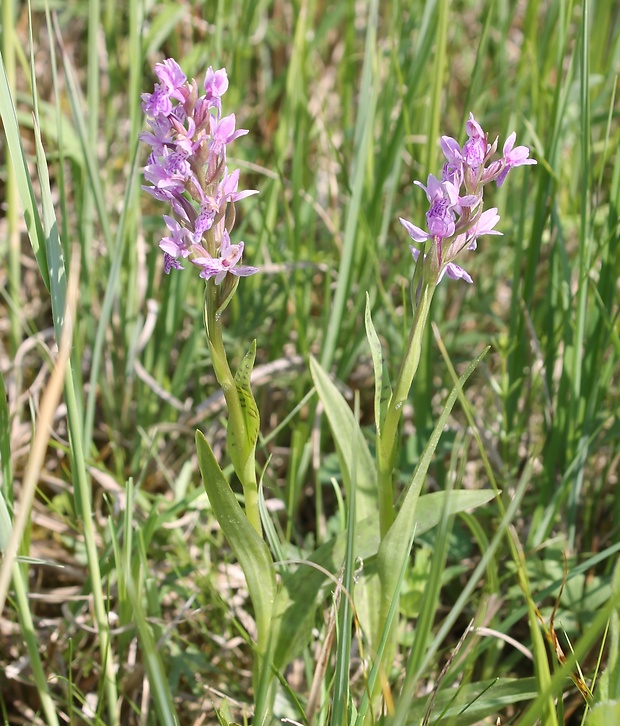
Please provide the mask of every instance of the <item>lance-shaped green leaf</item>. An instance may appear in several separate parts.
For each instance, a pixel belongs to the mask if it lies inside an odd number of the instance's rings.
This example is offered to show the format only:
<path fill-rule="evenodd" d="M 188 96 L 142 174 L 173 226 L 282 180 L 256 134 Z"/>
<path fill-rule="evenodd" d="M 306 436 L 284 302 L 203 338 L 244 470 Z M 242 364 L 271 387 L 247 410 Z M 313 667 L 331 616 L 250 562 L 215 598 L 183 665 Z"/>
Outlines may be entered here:
<path fill-rule="evenodd" d="M 237 395 L 239 402 L 245 430 L 245 436 L 241 437 L 231 417 L 229 421 L 228 430 L 228 448 L 230 457 L 236 472 L 242 482 L 246 483 L 247 479 L 244 473 L 248 465 L 254 466 L 254 456 L 260 423 L 259 412 L 251 388 L 250 381 L 256 353 L 256 341 L 254 340 L 242 361 L 234 378 Z"/>
<path fill-rule="evenodd" d="M 463 726 L 478 723 L 487 717 L 494 717 L 505 708 L 514 704 L 534 699 L 537 694 L 535 678 L 507 679 L 494 678 L 486 681 L 470 683 L 457 689 L 448 688 L 439 691 L 435 698 L 427 723 L 435 726 L 456 724 Z M 428 707 L 429 697 L 424 697 L 413 703 L 409 711 L 406 723 L 412 726 L 422 723 Z"/>
<path fill-rule="evenodd" d="M 278 632 L 274 663 L 279 670 L 283 670 L 310 640 L 316 609 L 325 597 L 328 590 L 335 590 L 335 583 L 325 572 L 338 579 L 344 559 L 346 544 L 346 533 L 342 533 L 320 547 L 302 564 L 293 572 L 282 571 L 282 587 L 278 593 L 276 601 Z M 450 516 L 486 504 L 496 495 L 490 490 L 464 490 L 449 493 L 448 502 L 445 501 L 447 493 L 442 491 L 419 496 L 416 512 L 416 534 L 423 534 L 437 525 L 445 508 L 446 515 Z M 377 553 L 380 543 L 378 523 L 379 516 L 376 510 L 371 516 L 357 523 L 354 548 L 354 555 L 369 569 L 371 560 Z"/>
<path fill-rule="evenodd" d="M 383 424 L 392 392 L 389 379 L 389 375 L 381 344 L 372 320 L 370 306 L 370 299 L 367 293 L 366 298 L 365 320 L 366 332 L 371 354 L 373 364 L 375 383 L 374 411 L 377 436 L 380 437 Z"/>
<path fill-rule="evenodd" d="M 217 462 L 209 444 L 201 432 L 196 430 L 196 443 L 199 465 L 205 489 L 217 520 L 229 544 L 245 575 L 254 610 L 257 627 L 259 652 L 265 654 L 268 641 L 276 591 L 275 573 L 271 556 L 265 543 L 251 525 Z"/>
<path fill-rule="evenodd" d="M 595 692 L 595 705 L 592 710 L 592 714 L 586 723 L 590 726 L 599 723 L 620 723 L 620 720 L 602 721 L 603 717 L 612 704 L 620 705 L 620 605 L 618 601 L 618 593 L 620 593 L 620 564 L 617 564 L 614 570 L 612 585 L 612 595 L 616 600 L 616 605 L 611 614 L 606 646 L 608 652 L 607 665 L 597 684 Z M 595 710 L 598 715 L 594 717 Z"/>
<path fill-rule="evenodd" d="M 439 417 L 410 482 L 402 498 L 402 505 L 392 525 L 381 542 L 378 553 L 379 562 L 378 569 L 382 585 L 382 623 L 387 615 L 404 559 L 409 556 L 407 545 L 414 527 L 420 528 L 419 495 L 432 458 L 460 390 L 488 351 L 487 347 L 469 366 L 459 379 L 459 383 L 452 390 Z M 491 491 L 475 491 L 468 493 L 481 495 L 489 500 L 495 495 Z M 442 505 L 438 503 L 437 517 L 440 518 Z M 450 492 L 448 496 L 452 497 L 465 492 Z"/>
<path fill-rule="evenodd" d="M 310 357 L 310 369 L 314 384 L 327 416 L 337 450 L 342 474 L 346 490 L 349 491 L 351 476 L 350 466 L 353 459 L 353 445 L 355 445 L 356 467 L 356 509 L 358 522 L 364 519 L 377 510 L 376 470 L 375 464 L 356 420 L 350 407 L 329 376 L 316 360 Z M 356 431 L 355 442 L 351 432 Z"/>

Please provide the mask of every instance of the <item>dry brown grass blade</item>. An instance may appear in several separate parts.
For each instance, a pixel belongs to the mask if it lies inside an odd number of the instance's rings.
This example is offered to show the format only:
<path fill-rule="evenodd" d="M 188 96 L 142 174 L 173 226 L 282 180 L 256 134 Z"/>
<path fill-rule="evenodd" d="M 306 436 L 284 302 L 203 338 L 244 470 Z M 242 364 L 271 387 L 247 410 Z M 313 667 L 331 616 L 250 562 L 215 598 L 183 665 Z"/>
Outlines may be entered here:
<path fill-rule="evenodd" d="M 546 624 L 539 610 L 534 603 L 532 603 L 535 612 L 543 629 L 544 634 L 547 641 L 551 647 L 560 665 L 565 665 L 566 658 L 556 633 L 555 624 L 555 619 L 563 592 L 568 578 L 568 565 L 566 554 L 564 554 L 564 574 L 562 584 L 555 601 L 553 610 L 549 621 L 549 625 Z M 587 703 L 591 704 L 594 696 L 586 683 L 578 663 L 577 666 L 577 671 L 570 674 L 571 679 L 580 692 Z"/>

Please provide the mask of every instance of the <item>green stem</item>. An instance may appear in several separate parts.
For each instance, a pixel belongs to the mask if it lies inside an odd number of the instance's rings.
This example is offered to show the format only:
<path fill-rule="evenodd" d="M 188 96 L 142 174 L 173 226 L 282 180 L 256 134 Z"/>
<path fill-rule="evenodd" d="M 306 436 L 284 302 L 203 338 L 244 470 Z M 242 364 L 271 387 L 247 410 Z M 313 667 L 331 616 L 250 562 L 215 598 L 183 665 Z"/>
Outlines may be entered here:
<path fill-rule="evenodd" d="M 71 446 L 75 471 L 74 496 L 76 509 L 81 520 L 92 591 L 94 612 L 98 630 L 99 648 L 101 653 L 104 684 L 108 709 L 108 723 L 112 726 L 119 724 L 118 696 L 112 646 L 106 607 L 106 599 L 103 591 L 99 558 L 95 536 L 95 531 L 91 500 L 92 493 L 87 474 L 84 454 L 82 424 L 71 365 L 67 366 L 65 393 L 68 415 Z"/>
<path fill-rule="evenodd" d="M 405 356 L 402 361 L 394 389 L 388 405 L 384 423 L 377 438 L 378 478 L 380 530 L 381 539 L 385 536 L 394 519 L 392 476 L 398 440 L 398 429 L 403 407 L 407 399 L 420 359 L 423 336 L 436 283 L 423 281 L 407 343 Z"/>
<path fill-rule="evenodd" d="M 34 627 L 27 594 L 26 579 L 18 563 L 13 564 L 13 584 L 15 593 L 16 609 L 20 624 L 21 633 L 26 643 L 30 659 L 30 665 L 37 688 L 42 710 L 49 726 L 60 726 L 54 702 L 49 691 L 47 680 L 39 654 L 40 638 Z"/>
<path fill-rule="evenodd" d="M 236 444 L 247 441 L 247 430 L 244 414 L 234 378 L 228 363 L 222 336 L 222 326 L 221 319 L 218 314 L 219 304 L 219 290 L 214 281 L 208 280 L 206 286 L 205 297 L 206 301 L 205 310 L 205 319 L 208 345 L 216 378 L 223 392 L 226 401 L 228 412 L 228 426 L 234 430 Z M 241 470 L 235 470 L 244 490 L 245 510 L 247 518 L 259 535 L 263 536 L 258 503 L 258 490 L 254 455 L 250 455 L 245 458 Z"/>

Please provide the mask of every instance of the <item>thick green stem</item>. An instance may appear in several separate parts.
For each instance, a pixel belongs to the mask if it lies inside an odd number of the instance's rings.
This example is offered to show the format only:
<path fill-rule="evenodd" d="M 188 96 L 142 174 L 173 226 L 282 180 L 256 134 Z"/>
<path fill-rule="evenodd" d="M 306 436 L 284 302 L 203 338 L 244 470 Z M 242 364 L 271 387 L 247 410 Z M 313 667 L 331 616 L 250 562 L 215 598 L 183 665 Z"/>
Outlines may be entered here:
<path fill-rule="evenodd" d="M 392 481 L 394 464 L 398 441 L 398 429 L 403 407 L 406 401 L 420 360 L 422 337 L 426 324 L 435 287 L 435 282 L 423 282 L 408 339 L 405 353 L 394 388 L 377 442 L 380 536 L 384 537 L 394 520 L 393 491 Z"/>
<path fill-rule="evenodd" d="M 216 378 L 222 389 L 227 405 L 229 421 L 229 427 L 234 430 L 236 442 L 245 442 L 247 438 L 247 430 L 244 414 L 237 390 L 235 380 L 228 363 L 222 336 L 222 326 L 218 308 L 219 294 L 218 287 L 210 279 L 207 283 L 205 295 L 206 299 L 205 316 L 208 343 Z M 250 455 L 245 458 L 241 470 L 235 470 L 244 490 L 245 510 L 247 518 L 258 534 L 262 537 L 262 530 L 258 502 L 258 491 L 254 456 Z"/>

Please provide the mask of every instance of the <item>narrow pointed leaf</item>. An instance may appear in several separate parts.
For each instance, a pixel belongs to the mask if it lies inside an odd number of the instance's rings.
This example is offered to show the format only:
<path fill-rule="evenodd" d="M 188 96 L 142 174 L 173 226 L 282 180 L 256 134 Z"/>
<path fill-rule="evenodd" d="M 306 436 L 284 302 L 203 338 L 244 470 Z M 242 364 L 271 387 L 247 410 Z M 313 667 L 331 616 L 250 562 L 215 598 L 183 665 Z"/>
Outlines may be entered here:
<path fill-rule="evenodd" d="M 214 456 L 210 446 L 202 433 L 196 431 L 196 443 L 199 465 L 205 488 L 215 515 L 229 544 L 245 575 L 251 599 L 254 607 L 259 643 L 266 643 L 272 617 L 276 590 L 275 575 L 272 558 L 266 545 L 249 522 Z"/>
<path fill-rule="evenodd" d="M 517 703 L 534 699 L 537 694 L 535 678 L 497 679 L 467 684 L 456 691 L 452 689 L 440 690 L 436 698 L 428 724 L 438 726 L 458 723 L 458 726 L 467 726 L 480 722 L 487 717 L 496 717 L 507 707 Z M 411 705 L 406 723 L 412 725 L 422 723 L 426 710 L 428 698 L 424 697 Z"/>
<path fill-rule="evenodd" d="M 316 609 L 325 597 L 327 592 L 334 590 L 335 584 L 322 572 L 312 565 L 318 566 L 338 578 L 344 560 L 346 544 L 346 533 L 342 533 L 317 549 L 308 559 L 308 564 L 301 564 L 293 573 L 281 571 L 283 587 L 278 594 L 276 604 L 279 626 L 278 637 L 274 659 L 275 666 L 282 670 L 290 661 L 310 640 Z M 377 511 L 373 515 L 357 523 L 354 550 L 354 555 L 362 561 L 367 569 L 370 565 L 367 561 L 376 556 L 380 544 Z M 445 491 L 419 496 L 416 514 L 416 534 L 422 534 L 438 524 L 444 507 Z M 492 490 L 452 491 L 446 504 L 446 514 L 450 516 L 485 504 L 495 498 Z"/>
<path fill-rule="evenodd" d="M 379 548 L 379 575 L 381 579 L 383 595 L 382 610 L 386 616 L 395 590 L 397 578 L 403 562 L 409 555 L 407 546 L 414 528 L 420 531 L 422 513 L 419 509 L 420 502 L 419 495 L 433 455 L 452 409 L 458 397 L 459 391 L 487 352 L 487 347 L 469 366 L 459 380 L 459 386 L 453 388 L 440 415 L 411 480 L 405 492 L 401 507 L 392 525 L 386 534 Z M 494 497 L 493 491 L 449 492 L 450 499 L 463 495 L 476 497 L 480 496 L 479 504 Z M 440 492 L 429 496 L 437 498 L 437 508 L 435 513 L 440 519 L 443 503 L 436 494 L 445 496 L 446 492 Z"/>
<path fill-rule="evenodd" d="M 380 341 L 372 320 L 370 306 L 370 300 L 367 293 L 366 299 L 365 322 L 366 332 L 371 354 L 373 364 L 375 383 L 375 393 L 374 404 L 375 422 L 377 434 L 380 437 L 383 424 L 388 403 L 392 392 L 389 379 L 389 374 L 387 368 Z"/>
<path fill-rule="evenodd" d="M 350 432 L 356 431 L 355 452 L 357 458 L 356 477 L 356 501 L 357 521 L 365 519 L 372 513 L 377 511 L 376 468 L 366 443 L 360 430 L 359 425 L 346 401 L 326 372 L 314 358 L 310 358 L 310 368 L 313 381 L 325 410 L 337 449 L 344 482 L 347 490 L 351 481 L 350 463 L 353 455 L 353 438 Z"/>
<path fill-rule="evenodd" d="M 64 257 L 53 204 L 46 155 L 42 143 L 39 125 L 35 118 L 34 127 L 36 149 L 37 169 L 41 191 L 43 227 L 47 262 L 48 266 L 53 319 L 57 340 L 60 340 L 64 317 L 67 282 Z"/>
<path fill-rule="evenodd" d="M 250 380 L 256 352 L 256 342 L 255 339 L 244 357 L 235 376 L 235 384 L 245 424 L 246 436 L 246 441 L 237 441 L 235 427 L 229 425 L 228 429 L 229 443 L 229 451 L 235 470 L 239 473 L 245 470 L 246 463 L 249 457 L 254 457 L 254 453 L 260 425 L 259 412 L 251 389 Z"/>

